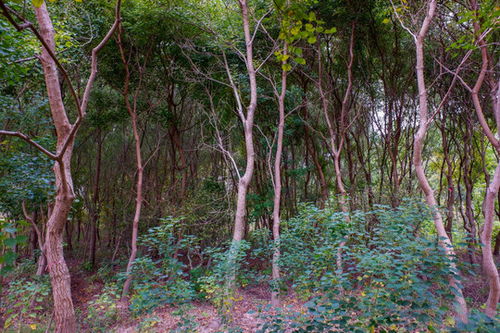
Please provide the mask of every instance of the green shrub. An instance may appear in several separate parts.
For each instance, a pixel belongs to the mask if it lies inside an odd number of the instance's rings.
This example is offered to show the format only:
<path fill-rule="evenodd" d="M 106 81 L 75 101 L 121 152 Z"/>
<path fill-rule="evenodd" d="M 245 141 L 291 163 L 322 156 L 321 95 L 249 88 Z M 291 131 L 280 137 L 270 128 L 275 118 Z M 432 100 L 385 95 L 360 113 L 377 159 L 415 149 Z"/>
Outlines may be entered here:
<path fill-rule="evenodd" d="M 247 253 L 250 247 L 249 243 L 245 241 L 233 242 L 225 251 L 221 248 L 211 249 L 207 249 L 208 255 L 211 259 L 211 266 L 207 268 L 206 275 L 198 278 L 201 293 L 218 309 L 220 315 L 225 317 L 229 315 L 232 304 L 235 300 L 234 292 L 238 285 L 244 284 L 246 279 L 242 268 L 246 261 Z M 232 277 L 235 280 L 231 281 Z"/>
<path fill-rule="evenodd" d="M 48 310 L 51 308 L 51 288 L 48 276 L 41 276 L 30 280 L 22 278 L 11 281 L 7 286 L 7 291 L 6 295 L 2 300 L 2 304 L 0 307 L 4 309 L 4 314 L 5 318 L 4 329 L 17 327 L 19 330 L 21 325 L 25 325 L 35 329 L 39 323 L 47 319 Z"/>
<path fill-rule="evenodd" d="M 145 253 L 135 260 L 132 272 L 134 284 L 134 292 L 131 298 L 130 310 L 136 315 L 146 312 L 150 312 L 161 305 L 174 303 L 178 304 L 191 300 L 195 295 L 193 284 L 188 279 L 188 274 L 184 273 L 185 265 L 174 255 L 181 256 L 180 252 L 184 250 L 183 245 L 188 243 L 177 242 L 175 235 L 175 227 L 183 220 L 180 218 L 167 218 L 162 220 L 159 226 L 149 229 L 147 233 L 140 238 L 139 244 L 146 249 Z"/>
<path fill-rule="evenodd" d="M 322 210 L 311 206 L 303 206 L 298 216 L 284 223 L 281 241 L 282 245 L 281 269 L 286 280 L 281 282 L 292 284 L 298 294 L 309 300 L 306 304 L 307 313 L 289 314 L 267 318 L 267 323 L 263 328 L 262 332 L 281 332 L 287 328 L 294 332 L 320 332 L 334 328 L 344 331 L 373 331 L 390 332 L 424 330 L 434 327 L 441 327 L 451 308 L 453 297 L 447 282 L 451 272 L 449 262 L 435 236 L 421 231 L 432 223 L 429 210 L 419 203 L 406 201 L 399 207 L 378 206 L 371 212 L 351 212 L 347 219 L 345 214 L 333 211 L 328 208 Z M 342 257 L 342 267 L 337 266 L 337 254 Z"/>
<path fill-rule="evenodd" d="M 188 311 L 192 309 L 192 305 L 183 305 L 171 313 L 178 317 L 178 322 L 175 329 L 170 330 L 170 333 L 194 333 L 199 332 L 199 325 L 196 321 L 196 317 Z"/>
<path fill-rule="evenodd" d="M 455 327 L 450 327 L 449 330 L 452 333 L 464 333 L 468 332 L 487 333 L 496 333 L 500 331 L 500 316 L 498 315 L 494 318 L 490 318 L 485 314 L 477 309 L 473 309 L 469 316 L 469 320 L 467 324 L 462 323 L 458 323 Z"/>
<path fill-rule="evenodd" d="M 92 332 L 107 332 L 107 329 L 115 323 L 118 318 L 118 310 L 117 306 L 120 296 L 119 287 L 114 283 L 106 285 L 96 299 L 89 302 L 87 306 L 88 312 L 85 320 L 87 325 Z"/>

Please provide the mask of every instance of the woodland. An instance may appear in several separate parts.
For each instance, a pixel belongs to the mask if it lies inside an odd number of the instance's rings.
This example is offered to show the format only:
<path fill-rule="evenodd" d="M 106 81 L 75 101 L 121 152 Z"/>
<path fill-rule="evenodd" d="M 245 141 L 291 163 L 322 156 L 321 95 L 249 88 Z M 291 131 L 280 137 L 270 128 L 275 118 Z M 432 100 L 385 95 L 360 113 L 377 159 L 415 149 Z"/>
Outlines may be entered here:
<path fill-rule="evenodd" d="M 500 133 L 499 2 L 491 0 L 0 0 L 0 329 L 4 332 L 443 332 L 499 332 L 500 264 Z"/>

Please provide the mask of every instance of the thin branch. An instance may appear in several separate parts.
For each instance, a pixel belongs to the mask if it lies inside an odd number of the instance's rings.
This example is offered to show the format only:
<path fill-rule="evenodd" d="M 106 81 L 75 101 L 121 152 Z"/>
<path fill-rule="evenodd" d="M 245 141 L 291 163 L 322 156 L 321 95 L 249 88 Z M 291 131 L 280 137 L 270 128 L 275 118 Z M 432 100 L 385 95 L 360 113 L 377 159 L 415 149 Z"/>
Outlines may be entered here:
<path fill-rule="evenodd" d="M 397 9 L 396 11 L 396 7 L 394 4 L 392 0 L 390 0 L 392 7 L 394 11 L 394 13 L 397 19 L 400 23 L 400 24 L 416 41 L 417 37 L 404 23 L 402 19 L 398 13 Z"/>
<path fill-rule="evenodd" d="M 228 78 L 230 82 L 230 86 L 232 87 L 233 91 L 237 104 L 237 110 L 242 122 L 246 122 L 246 118 L 243 112 L 243 107 L 241 102 L 241 98 L 239 94 L 238 90 L 235 84 L 228 64 L 226 55 L 224 51 L 222 50 L 223 57 L 224 63 Z"/>
<path fill-rule="evenodd" d="M 273 11 L 273 8 L 272 8 L 269 10 L 258 20 L 254 29 L 254 31 L 253 35 L 251 39 L 251 43 L 253 43 L 254 40 L 261 24 L 264 18 Z"/>
<path fill-rule="evenodd" d="M 18 137 L 30 144 L 36 148 L 47 156 L 51 159 L 57 161 L 59 160 L 59 156 L 54 154 L 36 142 L 26 135 L 20 132 L 7 131 L 5 130 L 0 130 L 0 135 L 4 135 Z"/>
<path fill-rule="evenodd" d="M 98 45 L 92 50 L 91 63 L 91 73 L 87 82 L 81 104 L 79 104 L 78 110 L 79 114 L 74 124 L 71 129 L 70 133 L 62 147 L 62 148 L 58 155 L 61 156 L 63 155 L 72 141 L 84 118 L 85 117 L 91 90 L 97 74 L 97 56 L 98 52 L 102 49 L 109 40 L 116 30 L 121 20 L 121 0 L 117 0 L 117 3 L 115 9 L 115 20 L 113 24 L 108 32 Z"/>
<path fill-rule="evenodd" d="M 81 115 L 80 101 L 71 81 L 68 74 L 57 58 L 53 51 L 45 40 L 40 34 L 33 24 L 17 12 L 6 5 L 3 0 L 0 0 L 0 6 L 3 14 L 7 19 L 19 32 L 23 30 L 27 29 L 31 30 L 37 39 L 38 39 L 49 55 L 54 61 L 66 81 L 67 81 L 69 90 L 75 101 L 76 107 L 79 115 Z M 24 23 L 19 24 L 15 21 L 11 14 L 11 13 Z"/>
<path fill-rule="evenodd" d="M 457 79 L 459 79 L 468 89 L 468 87 L 462 79 L 459 74 L 460 70 L 461 70 L 463 65 L 468 58 L 469 58 L 472 53 L 472 50 L 469 50 L 464 57 L 454 72 L 450 72 L 454 75 L 449 87 L 445 95 L 442 99 L 439 105 L 434 112 L 430 117 L 428 121 L 428 125 L 440 111 L 444 104 L 448 99 L 455 84 Z M 446 70 L 449 71 L 445 66 L 440 63 L 438 59 L 434 59 Z"/>

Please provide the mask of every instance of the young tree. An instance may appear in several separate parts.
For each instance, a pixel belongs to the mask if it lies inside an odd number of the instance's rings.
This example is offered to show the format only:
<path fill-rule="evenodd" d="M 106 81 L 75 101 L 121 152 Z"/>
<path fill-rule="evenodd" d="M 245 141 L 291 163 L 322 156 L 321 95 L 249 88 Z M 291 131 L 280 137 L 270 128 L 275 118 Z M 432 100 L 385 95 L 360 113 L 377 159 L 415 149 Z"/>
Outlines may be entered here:
<path fill-rule="evenodd" d="M 120 20 L 120 10 L 121 0 L 117 1 L 114 23 L 103 39 L 92 51 L 90 74 L 81 100 L 73 87 L 67 73 L 59 61 L 55 53 L 55 33 L 48 9 L 44 1 L 34 1 L 34 10 L 38 24 L 39 30 L 30 22 L 8 6 L 4 2 L 0 1 L 1 12 L 18 31 L 30 29 L 42 45 L 40 60 L 42 65 L 53 124 L 56 130 L 57 142 L 55 154 L 37 143 L 24 133 L 7 131 L 0 131 L 0 135 L 6 135 L 18 137 L 32 145 L 42 152 L 54 161 L 54 171 L 56 182 L 56 194 L 54 207 L 47 223 L 47 229 L 44 249 L 50 273 L 54 303 L 55 331 L 63 333 L 76 331 L 76 322 L 71 292 L 69 271 L 63 255 L 63 232 L 73 200 L 75 196 L 71 171 L 71 159 L 76 134 L 86 114 L 91 90 L 97 74 L 97 55 L 111 37 L 117 27 Z M 75 102 L 78 113 L 75 121 L 71 123 L 65 108 L 59 73 L 65 79 Z"/>
<path fill-rule="evenodd" d="M 496 135 L 500 135 L 500 80 L 496 81 L 494 77 L 488 73 L 490 69 L 490 58 L 486 41 L 486 36 L 492 31 L 492 27 L 481 27 L 480 12 L 480 8 L 477 0 L 470 0 L 470 10 L 474 13 L 473 24 L 475 46 L 479 47 L 481 58 L 481 67 L 475 83 L 472 88 L 461 78 L 462 82 L 471 94 L 474 108 L 483 132 L 495 150 L 500 154 L 500 142 L 490 128 L 483 111 L 483 107 L 480 96 L 480 91 L 487 77 L 490 76 L 491 100 L 493 115 L 497 126 Z M 489 282 L 489 294 L 486 303 L 486 314 L 491 317 L 495 317 L 497 310 L 497 306 L 500 299 L 500 280 L 498 271 L 493 256 L 492 245 L 492 238 L 493 226 L 495 215 L 495 202 L 500 189 L 500 164 L 497 164 L 494 174 L 488 185 L 483 203 L 484 223 L 480 236 L 482 245 L 482 264 L 484 272 Z"/>
<path fill-rule="evenodd" d="M 248 4 L 246 0 L 238 0 L 241 12 L 245 44 L 245 63 L 247 71 L 250 88 L 250 98 L 245 114 L 241 105 L 242 101 L 235 89 L 235 96 L 238 100 L 238 112 L 244 129 L 244 133 L 246 156 L 246 165 L 244 175 L 238 180 L 237 195 L 237 199 L 234 224 L 233 238 L 233 242 L 238 242 L 243 240 L 245 231 L 246 201 L 247 192 L 254 172 L 255 154 L 253 139 L 253 126 L 255 113 L 257 105 L 257 90 L 256 71 L 254 66 L 253 51 L 253 38 L 250 29 L 250 16 Z"/>
<path fill-rule="evenodd" d="M 141 147 L 141 141 L 138 128 L 138 120 L 137 103 L 138 93 L 142 82 L 143 68 L 140 71 L 139 85 L 133 97 L 133 103 L 130 103 L 129 89 L 130 85 L 130 78 L 129 59 L 128 61 L 123 47 L 122 38 L 123 33 L 121 23 L 118 28 L 118 36 L 117 38 L 121 59 L 125 69 L 124 87 L 122 93 L 124 98 L 126 109 L 131 118 L 132 132 L 134 141 L 136 164 L 136 186 L 135 211 L 132 224 L 131 250 L 129 259 L 126 270 L 127 278 L 124 284 L 122 292 L 122 301 L 126 297 L 129 291 L 132 280 L 132 268 L 137 255 L 137 243 L 139 223 L 143 200 L 143 163 Z"/>
<path fill-rule="evenodd" d="M 445 229 L 442 216 L 439 210 L 437 202 L 432 188 L 425 174 L 422 159 L 422 153 L 425 139 L 429 125 L 432 120 L 429 116 L 427 93 L 427 87 L 425 82 L 424 67 L 424 45 L 426 36 L 428 32 L 436 11 L 437 4 L 437 0 L 432 0 L 424 2 L 427 8 L 425 16 L 419 30 L 416 34 L 410 32 L 414 39 L 416 50 L 416 71 L 419 96 L 419 128 L 414 137 L 414 150 L 413 163 L 420 187 L 425 196 L 426 202 L 431 208 L 440 244 L 444 249 L 447 255 L 450 259 L 451 274 L 449 280 L 450 288 L 455 292 L 456 308 L 456 314 L 458 319 L 463 322 L 467 322 L 468 314 L 467 306 L 459 282 L 455 276 L 457 268 L 453 261 L 455 257 L 455 253 L 453 247 Z"/>

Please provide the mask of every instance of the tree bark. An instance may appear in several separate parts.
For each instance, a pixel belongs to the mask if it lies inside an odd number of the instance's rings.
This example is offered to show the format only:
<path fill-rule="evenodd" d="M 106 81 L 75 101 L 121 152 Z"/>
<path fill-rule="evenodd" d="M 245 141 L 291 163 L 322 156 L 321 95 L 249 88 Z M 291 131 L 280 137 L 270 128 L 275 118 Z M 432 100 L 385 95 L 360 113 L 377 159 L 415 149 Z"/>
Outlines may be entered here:
<path fill-rule="evenodd" d="M 277 146 L 274 167 L 274 189 L 273 212 L 273 232 L 274 246 L 272 262 L 272 279 L 276 284 L 272 287 L 276 290 L 272 290 L 271 297 L 271 304 L 276 307 L 280 306 L 279 290 L 275 289 L 279 287 L 280 271 L 279 263 L 280 255 L 280 214 L 281 192 L 281 162 L 283 147 L 283 138 L 285 122 L 285 101 L 287 85 L 287 71 L 283 69 L 281 76 L 281 92 L 278 99 L 279 117 L 278 127 Z M 283 55 L 287 55 L 287 46 L 285 42 L 285 44 Z"/>
<path fill-rule="evenodd" d="M 127 297 L 132 281 L 132 277 L 131 273 L 137 254 L 137 243 L 139 222 L 140 218 L 143 199 L 143 165 L 141 149 L 141 142 L 137 124 L 137 110 L 136 106 L 137 96 L 134 96 L 134 105 L 132 106 L 129 99 L 130 72 L 128 63 L 121 40 L 122 34 L 122 28 L 120 24 L 119 28 L 118 39 L 118 44 L 122 61 L 125 68 L 125 77 L 123 93 L 126 108 L 131 118 L 132 131 L 134 139 L 136 166 L 136 188 L 135 211 L 132 226 L 131 251 L 126 271 L 127 277 L 123 287 L 121 299 L 123 300 Z"/>
<path fill-rule="evenodd" d="M 96 242 L 98 225 L 99 215 L 99 200 L 101 167 L 102 151 L 103 140 L 104 140 L 101 136 L 101 131 L 99 128 L 98 131 L 96 160 L 95 182 L 94 185 L 93 211 L 92 218 L 90 246 L 90 262 L 92 267 L 95 268 L 96 256 Z"/>
<path fill-rule="evenodd" d="M 452 245 L 444 227 L 443 220 L 436 201 L 433 190 L 430 185 L 425 174 L 422 159 L 422 154 L 424 142 L 429 124 L 427 92 L 424 75 L 424 41 L 435 13 L 437 4 L 435 0 L 430 0 L 428 5 L 427 12 L 418 35 L 414 36 L 416 49 L 416 69 L 419 98 L 419 109 L 420 123 L 419 128 L 414 137 L 414 149 L 413 162 L 416 174 L 427 203 L 431 209 L 440 244 L 444 249 L 446 254 L 450 259 L 450 267 L 452 272 L 449 278 L 450 288 L 455 292 L 456 310 L 457 319 L 463 322 L 467 322 L 468 314 L 467 306 L 461 290 L 459 282 L 454 274 L 457 270 L 455 263 L 453 261 L 455 257 L 455 253 Z"/>
<path fill-rule="evenodd" d="M 54 302 L 54 314 L 56 326 L 56 332 L 76 332 L 75 314 L 71 296 L 70 275 L 63 254 L 63 232 L 74 197 L 73 186 L 71 174 L 71 159 L 73 144 L 73 139 L 69 137 L 72 127 L 67 117 L 62 98 L 57 66 L 47 49 L 43 47 L 41 58 L 52 117 L 57 135 L 57 152 L 62 151 L 65 144 L 69 140 L 67 148 L 59 161 L 55 163 L 54 168 L 56 183 L 56 194 L 54 207 L 47 223 L 45 249 L 52 286 L 52 290 Z M 40 28 L 40 34 L 50 48 L 50 51 L 55 52 L 55 33 L 45 2 L 39 7 L 35 7 L 35 12 Z"/>
<path fill-rule="evenodd" d="M 339 205 L 342 212 L 344 213 L 346 222 L 350 222 L 348 202 L 347 204 L 348 196 L 342 179 L 341 166 L 341 154 L 345 139 L 346 132 L 348 128 L 346 121 L 347 114 L 349 110 L 349 103 L 352 92 L 353 78 L 352 69 L 354 61 L 354 47 L 355 29 L 356 23 L 352 22 L 351 32 L 349 46 L 349 54 L 347 67 L 348 83 L 341 103 L 340 128 L 336 133 L 328 112 L 328 101 L 321 82 L 323 73 L 320 57 L 318 62 L 319 66 L 318 75 L 318 88 L 322 102 L 322 110 L 326 121 L 329 134 L 329 140 L 330 150 L 333 157 L 336 182 L 339 195 Z M 336 262 L 338 271 L 343 272 L 342 254 L 346 241 L 342 239 L 338 248 Z M 321 49 L 317 52 L 321 55 Z"/>
<path fill-rule="evenodd" d="M 248 10 L 248 5 L 246 0 L 239 0 L 239 3 L 241 11 L 246 48 L 246 59 L 245 59 L 250 88 L 250 101 L 247 109 L 246 116 L 240 115 L 241 119 L 243 123 L 246 153 L 246 166 L 244 175 L 240 179 L 238 183 L 237 195 L 237 199 L 233 237 L 233 241 L 238 242 L 243 240 L 245 231 L 246 201 L 246 197 L 249 185 L 253 175 L 255 158 L 255 153 L 253 139 L 253 128 L 254 116 L 257 105 L 257 91 L 256 74 L 253 62 L 253 43 L 250 31 L 249 15 Z"/>

